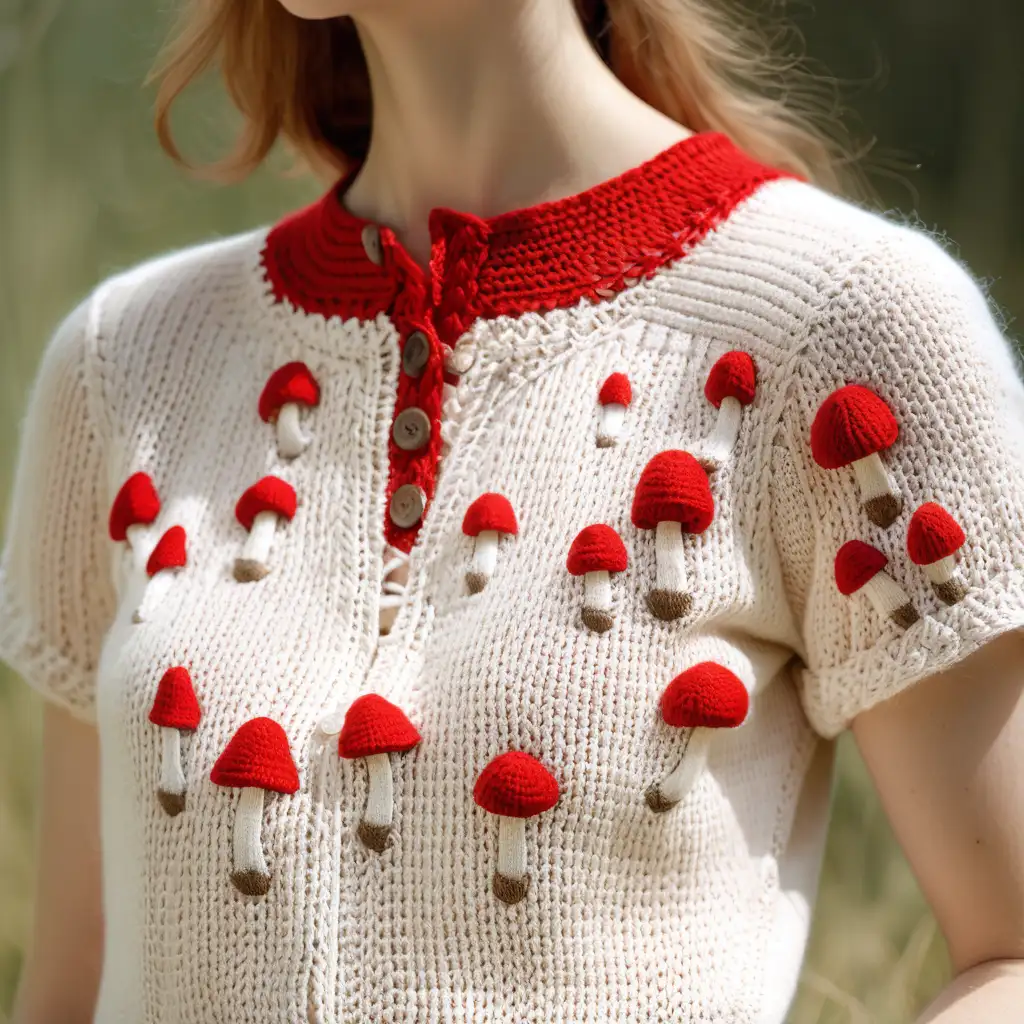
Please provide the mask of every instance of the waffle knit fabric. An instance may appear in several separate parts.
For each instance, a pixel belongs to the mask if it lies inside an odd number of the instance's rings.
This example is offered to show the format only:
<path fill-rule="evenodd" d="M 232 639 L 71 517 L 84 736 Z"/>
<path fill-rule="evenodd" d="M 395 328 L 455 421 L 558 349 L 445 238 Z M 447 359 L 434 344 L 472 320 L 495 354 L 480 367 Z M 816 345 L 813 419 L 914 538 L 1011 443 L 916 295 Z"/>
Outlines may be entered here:
<path fill-rule="evenodd" d="M 713 134 L 694 137 L 589 193 L 489 220 L 436 210 L 430 274 L 416 267 L 389 230 L 348 215 L 336 191 L 275 227 L 167 256 L 105 282 L 55 333 L 30 402 L 0 582 L 0 653 L 47 697 L 99 727 L 107 948 L 97 1022 L 705 1022 L 779 1024 L 797 981 L 827 816 L 828 740 L 863 711 L 1024 623 L 1024 397 L 1009 347 L 972 278 L 933 240 L 754 163 Z M 751 697 L 716 713 L 720 687 L 690 687 L 682 729 L 662 717 L 662 693 L 685 671 L 711 663 L 739 679 Z M 598 523 L 615 530 L 629 554 L 625 569 L 572 575 L 565 566 L 574 537 Z M 393 720 L 365 728 L 411 738 L 338 756 L 345 711 L 369 693 Z M 149 720 L 168 669 L 187 669 L 201 713 L 193 732 Z M 262 504 L 247 528 L 234 517 L 239 497 L 269 476 L 295 489 L 293 517 Z M 378 635 L 384 566 L 409 555 L 410 576 L 392 632 Z M 686 472 L 658 473 L 655 520 L 630 515 L 644 468 L 661 452 Z M 835 554 L 852 539 L 874 548 L 849 595 L 836 587 Z M 705 395 L 710 369 L 728 352 L 745 353 L 743 390 Z M 632 396 L 602 445 L 601 385 L 621 372 Z M 823 466 L 810 448 L 812 426 L 827 399 L 850 384 L 869 391 L 834 397 L 819 422 Z M 914 561 L 906 552 L 909 521 L 926 502 L 942 507 L 918 516 Z M 162 776 L 173 782 L 173 817 L 157 798 Z M 696 461 L 711 488 L 690 486 Z M 116 495 L 138 473 L 110 524 Z"/>

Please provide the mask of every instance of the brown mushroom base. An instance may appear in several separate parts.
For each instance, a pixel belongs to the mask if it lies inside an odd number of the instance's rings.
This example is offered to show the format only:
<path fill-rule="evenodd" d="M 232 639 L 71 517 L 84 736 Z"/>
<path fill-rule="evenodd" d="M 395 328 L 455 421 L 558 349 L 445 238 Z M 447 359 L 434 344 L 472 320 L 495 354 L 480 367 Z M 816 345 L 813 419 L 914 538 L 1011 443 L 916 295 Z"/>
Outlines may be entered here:
<path fill-rule="evenodd" d="M 663 793 L 659 784 L 653 784 L 645 791 L 645 800 L 650 810 L 659 814 L 667 812 L 677 806 L 678 801 L 667 798 Z"/>
<path fill-rule="evenodd" d="M 967 594 L 968 588 L 965 582 L 956 575 L 945 581 L 932 584 L 934 592 L 945 604 L 951 606 L 960 602 Z"/>
<path fill-rule="evenodd" d="M 388 847 L 392 830 L 392 825 L 379 825 L 361 821 L 357 828 L 357 835 L 364 846 L 377 853 L 382 853 Z"/>
<path fill-rule="evenodd" d="M 674 621 L 688 614 L 692 606 L 692 596 L 686 593 L 661 589 L 656 589 L 647 594 L 647 605 L 652 615 L 663 621 Z"/>
<path fill-rule="evenodd" d="M 164 812 L 173 818 L 184 811 L 186 803 L 186 798 L 184 793 L 179 793 L 169 792 L 159 788 L 157 792 L 157 798 Z"/>
<path fill-rule="evenodd" d="M 484 590 L 490 578 L 487 574 L 473 571 L 468 571 L 465 576 L 468 592 L 473 595 L 477 594 Z"/>
<path fill-rule="evenodd" d="M 531 878 L 529 874 L 518 877 L 511 877 L 495 871 L 492 880 L 492 890 L 496 898 L 508 905 L 514 905 L 526 898 L 530 887 Z"/>
<path fill-rule="evenodd" d="M 889 615 L 890 619 L 903 629 L 908 629 L 920 620 L 920 616 L 917 609 L 909 602 L 894 609 Z"/>
<path fill-rule="evenodd" d="M 581 613 L 581 618 L 584 625 L 590 630 L 598 633 L 602 633 L 606 632 L 612 628 L 614 624 L 614 618 L 611 612 L 601 609 L 596 608 L 584 607 Z"/>
<path fill-rule="evenodd" d="M 253 559 L 239 558 L 235 560 L 233 573 L 236 581 L 242 583 L 258 582 L 267 576 L 270 570 L 263 562 Z"/>
<path fill-rule="evenodd" d="M 265 896 L 269 891 L 271 883 L 271 875 L 254 869 L 234 870 L 231 875 L 231 882 L 239 892 L 248 896 Z"/>
<path fill-rule="evenodd" d="M 596 446 L 603 449 L 615 447 L 618 445 L 618 438 L 602 434 L 598 434 L 596 440 Z"/>
<path fill-rule="evenodd" d="M 871 522 L 882 528 L 887 528 L 892 525 L 901 514 L 903 507 L 902 496 L 890 493 L 885 493 L 866 500 L 863 504 L 864 511 Z"/>

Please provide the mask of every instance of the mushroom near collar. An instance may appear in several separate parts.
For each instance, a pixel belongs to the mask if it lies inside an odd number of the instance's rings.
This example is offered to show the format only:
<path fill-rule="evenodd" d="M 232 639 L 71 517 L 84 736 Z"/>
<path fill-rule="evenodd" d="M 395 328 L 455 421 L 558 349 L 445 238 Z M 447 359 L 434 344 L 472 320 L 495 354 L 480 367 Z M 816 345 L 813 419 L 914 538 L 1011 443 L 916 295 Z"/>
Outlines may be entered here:
<path fill-rule="evenodd" d="M 320 386 L 306 364 L 300 361 L 294 361 L 279 367 L 268 379 L 260 396 L 258 409 L 260 417 L 264 422 L 275 423 L 283 407 L 289 404 L 295 404 L 306 407 L 316 407 L 320 400 Z"/>
<path fill-rule="evenodd" d="M 632 401 L 632 390 L 629 378 L 623 373 L 617 372 L 610 375 L 601 386 L 598 397 L 601 408 L 601 415 L 597 438 L 597 447 L 608 448 L 618 445 L 625 418 L 626 411 Z"/>
<path fill-rule="evenodd" d="M 508 499 L 497 493 L 485 493 L 474 500 L 465 513 L 462 528 L 464 534 L 474 539 L 473 561 L 466 575 L 467 588 L 472 595 L 483 590 L 493 574 L 497 564 L 498 540 L 501 535 L 514 536 L 518 533 L 518 526 L 514 511 Z"/>
<path fill-rule="evenodd" d="M 251 531 L 257 516 L 262 513 L 268 512 L 289 521 L 294 517 L 297 507 L 297 499 L 295 489 L 284 480 L 274 476 L 266 476 L 246 490 L 236 505 L 235 513 L 238 521 L 247 531 Z"/>
<path fill-rule="evenodd" d="M 130 539 L 129 534 L 133 527 L 151 525 L 159 515 L 161 508 L 160 500 L 152 480 L 147 473 L 137 472 L 128 478 L 119 491 L 112 504 L 109 519 L 109 533 L 112 540 L 119 543 Z"/>
<path fill-rule="evenodd" d="M 573 541 L 567 558 L 566 567 L 571 576 L 584 576 L 584 601 L 581 618 L 585 626 L 597 633 L 606 632 L 614 624 L 610 578 L 610 574 L 622 572 L 627 568 L 628 557 L 624 544 L 615 530 L 604 524 L 594 524 L 584 528 Z"/>
<path fill-rule="evenodd" d="M 726 399 L 732 399 L 745 407 L 754 401 L 756 389 L 756 367 L 750 355 L 744 351 L 729 351 L 718 359 L 709 373 L 705 386 L 705 397 L 716 409 L 720 408 Z"/>

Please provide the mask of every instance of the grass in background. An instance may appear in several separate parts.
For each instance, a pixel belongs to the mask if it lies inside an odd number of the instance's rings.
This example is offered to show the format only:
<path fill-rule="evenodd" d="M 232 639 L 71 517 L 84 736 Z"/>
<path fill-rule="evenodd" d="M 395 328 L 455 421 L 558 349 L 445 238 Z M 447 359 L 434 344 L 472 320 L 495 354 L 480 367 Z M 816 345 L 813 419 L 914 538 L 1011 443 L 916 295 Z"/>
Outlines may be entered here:
<path fill-rule="evenodd" d="M 149 96 L 139 91 L 162 22 L 154 6 L 133 0 L 31 0 L 0 2 L 0 498 L 6 507 L 17 424 L 42 345 L 60 317 L 102 277 L 161 251 L 265 223 L 315 195 L 317 186 L 265 172 L 229 190 L 187 182 L 159 153 L 150 133 Z M 1022 107 L 1024 73 L 1015 59 L 1007 61 L 1004 42 L 1019 38 L 993 0 L 978 0 L 957 16 L 929 0 L 821 0 L 805 25 L 810 51 L 848 77 L 864 77 L 875 42 L 898 57 L 884 92 L 865 92 L 859 107 L 872 130 L 927 158 L 927 171 L 913 177 L 916 201 L 910 203 L 906 187 L 894 186 L 887 199 L 895 206 L 919 206 L 927 222 L 944 224 L 961 240 L 967 259 L 984 275 L 995 279 L 994 295 L 1008 306 L 1023 282 L 1019 199 L 1011 185 L 1020 178 L 1021 153 L 1009 153 L 1008 106 Z M 852 741 L 841 741 L 834 814 L 811 947 L 791 1024 L 905 1024 L 943 983 L 949 970 L 941 938 L 883 817 Z M 30 920 L 33 877 L 32 827 L 39 728 L 39 703 L 11 674 L 0 668 L 0 1021 L 10 1003 Z M 207 153 L 223 134 L 224 112 L 209 94 L 193 98 L 181 117 L 187 146 Z"/>

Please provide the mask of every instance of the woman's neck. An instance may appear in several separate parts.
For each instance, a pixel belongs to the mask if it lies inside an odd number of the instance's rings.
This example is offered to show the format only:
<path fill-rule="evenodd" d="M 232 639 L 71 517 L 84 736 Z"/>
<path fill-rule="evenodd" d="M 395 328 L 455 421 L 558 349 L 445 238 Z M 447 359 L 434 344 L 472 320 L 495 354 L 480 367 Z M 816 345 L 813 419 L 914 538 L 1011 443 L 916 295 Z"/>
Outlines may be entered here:
<path fill-rule="evenodd" d="M 422 16 L 406 4 L 398 15 L 385 8 L 359 21 L 359 29 L 370 71 L 374 101 L 374 127 L 367 160 L 346 195 L 346 205 L 354 213 L 392 226 L 415 259 L 425 263 L 430 249 L 426 218 L 433 207 L 446 206 L 484 217 L 577 193 L 644 161 L 689 133 L 638 99 L 617 80 L 592 49 L 567 0 L 452 0 L 442 5 L 424 4 Z"/>

